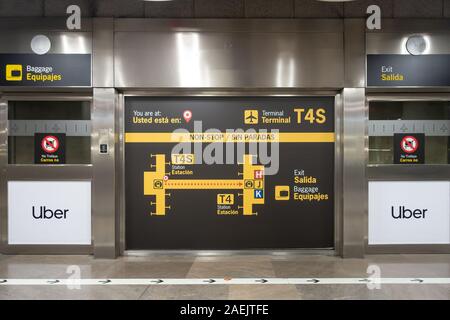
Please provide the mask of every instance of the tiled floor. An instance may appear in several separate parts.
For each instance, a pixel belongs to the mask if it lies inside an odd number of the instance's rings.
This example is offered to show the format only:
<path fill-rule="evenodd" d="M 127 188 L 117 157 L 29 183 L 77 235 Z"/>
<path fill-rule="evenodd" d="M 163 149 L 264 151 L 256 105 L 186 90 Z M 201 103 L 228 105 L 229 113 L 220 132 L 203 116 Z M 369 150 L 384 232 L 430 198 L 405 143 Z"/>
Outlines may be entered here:
<path fill-rule="evenodd" d="M 212 256 L 155 255 L 146 257 L 124 257 L 114 260 L 102 260 L 87 256 L 0 256 L 0 279 L 16 278 L 65 279 L 71 275 L 72 265 L 80 268 L 82 278 L 237 278 L 255 278 L 259 277 L 278 278 L 325 278 L 368 277 L 367 269 L 370 264 L 380 268 L 381 276 L 387 278 L 426 277 L 450 278 L 450 255 L 378 255 L 368 256 L 364 259 L 343 259 L 336 257 L 317 255 L 262 256 L 258 255 Z M 144 285 L 98 286 L 82 286 L 78 289 L 68 288 L 64 286 L 0 286 L 0 299 L 450 299 L 450 285 L 435 285 L 385 284 L 379 289 L 370 289 L 365 285 L 351 285 L 345 284 L 325 285 L 221 285 L 174 285 L 148 286 Z"/>

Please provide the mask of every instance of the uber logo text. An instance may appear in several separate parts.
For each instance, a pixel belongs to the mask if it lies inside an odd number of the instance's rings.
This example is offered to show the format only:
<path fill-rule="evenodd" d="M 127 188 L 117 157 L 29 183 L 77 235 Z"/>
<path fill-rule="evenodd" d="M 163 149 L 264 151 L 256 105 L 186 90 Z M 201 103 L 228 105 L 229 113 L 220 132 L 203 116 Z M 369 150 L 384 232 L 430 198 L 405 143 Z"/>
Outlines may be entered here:
<path fill-rule="evenodd" d="M 50 209 L 45 206 L 40 206 L 39 209 L 36 209 L 35 206 L 32 206 L 32 215 L 34 219 L 53 219 L 51 218 L 60 219 L 67 219 L 67 214 L 69 211 L 69 209 L 58 209 L 54 210 Z"/>
<path fill-rule="evenodd" d="M 398 212 L 395 212 L 395 209 L 393 205 L 391 208 L 391 214 L 394 219 L 408 219 L 412 218 L 419 219 L 425 219 L 426 215 L 424 214 L 429 210 L 427 209 L 408 209 L 404 206 L 399 206 L 398 208 Z"/>

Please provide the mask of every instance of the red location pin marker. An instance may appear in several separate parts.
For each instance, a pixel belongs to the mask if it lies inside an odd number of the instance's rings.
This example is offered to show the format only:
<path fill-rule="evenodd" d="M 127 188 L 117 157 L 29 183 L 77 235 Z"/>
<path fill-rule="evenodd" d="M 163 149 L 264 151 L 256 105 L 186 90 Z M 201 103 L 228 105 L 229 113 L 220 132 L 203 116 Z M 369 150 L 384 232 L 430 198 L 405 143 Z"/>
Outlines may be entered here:
<path fill-rule="evenodd" d="M 188 123 L 189 123 L 189 122 L 192 118 L 192 111 L 188 110 L 187 110 L 183 112 L 183 116 L 185 121 Z"/>

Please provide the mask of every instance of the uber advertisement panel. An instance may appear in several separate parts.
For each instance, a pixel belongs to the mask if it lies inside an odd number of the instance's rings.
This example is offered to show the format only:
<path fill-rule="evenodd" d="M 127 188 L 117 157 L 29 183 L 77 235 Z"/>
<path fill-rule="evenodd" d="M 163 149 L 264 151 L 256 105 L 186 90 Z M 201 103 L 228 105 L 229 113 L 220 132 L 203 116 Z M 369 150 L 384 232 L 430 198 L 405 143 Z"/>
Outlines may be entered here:
<path fill-rule="evenodd" d="M 30 54 L 0 54 L 0 86 L 16 86 L 39 87 L 83 86 L 91 86 L 91 54 L 48 54 L 44 55 Z"/>
<path fill-rule="evenodd" d="M 91 181 L 8 181 L 8 244 L 15 245 L 35 244 L 48 245 L 57 245 L 61 244 L 74 245 L 84 245 L 91 244 Z"/>
<path fill-rule="evenodd" d="M 155 98 L 133 97 L 126 100 L 125 122 L 126 240 L 127 249 L 220 249 L 329 248 L 334 246 L 334 97 L 220 98 Z"/>
<path fill-rule="evenodd" d="M 446 181 L 369 181 L 369 244 L 375 245 L 392 244 L 450 244 L 450 182 Z"/>

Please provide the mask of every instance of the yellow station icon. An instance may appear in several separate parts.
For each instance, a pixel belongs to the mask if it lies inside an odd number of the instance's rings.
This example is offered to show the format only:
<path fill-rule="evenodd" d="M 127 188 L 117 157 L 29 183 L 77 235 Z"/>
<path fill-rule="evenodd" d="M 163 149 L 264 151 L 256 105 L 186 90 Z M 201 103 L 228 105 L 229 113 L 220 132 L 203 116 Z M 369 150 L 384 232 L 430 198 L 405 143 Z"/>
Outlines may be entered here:
<path fill-rule="evenodd" d="M 258 124 L 259 116 L 258 110 L 245 110 L 244 113 L 244 123 L 247 124 Z"/>
<path fill-rule="evenodd" d="M 6 80 L 9 81 L 22 81 L 22 65 L 16 64 L 9 64 L 7 65 L 6 66 Z"/>
<path fill-rule="evenodd" d="M 218 194 L 217 197 L 217 204 L 222 205 L 230 205 L 234 204 L 234 194 Z"/>
<path fill-rule="evenodd" d="M 275 185 L 275 200 L 284 201 L 286 201 L 290 199 L 290 187 L 288 186 L 277 185 L 276 187 Z"/>

